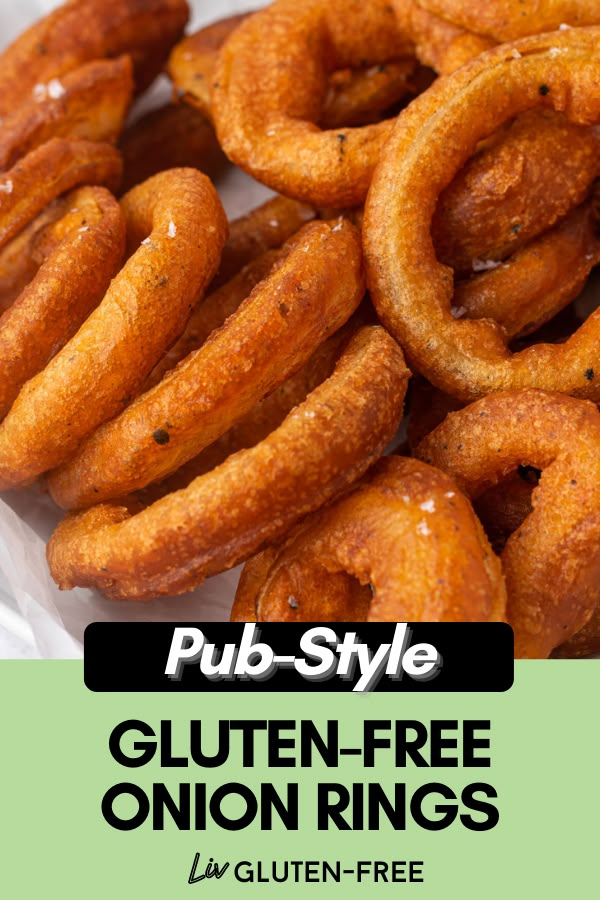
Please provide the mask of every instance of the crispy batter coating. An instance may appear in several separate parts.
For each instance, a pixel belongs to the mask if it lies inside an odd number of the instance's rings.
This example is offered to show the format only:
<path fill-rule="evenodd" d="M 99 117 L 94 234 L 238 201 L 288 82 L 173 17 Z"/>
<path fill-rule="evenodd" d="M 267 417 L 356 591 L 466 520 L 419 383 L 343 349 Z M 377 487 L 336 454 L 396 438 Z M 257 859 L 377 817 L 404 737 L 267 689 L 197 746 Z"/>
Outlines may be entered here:
<path fill-rule="evenodd" d="M 429 231 L 438 196 L 483 137 L 516 114 L 540 104 L 562 109 L 569 120 L 579 124 L 592 124 L 600 119 L 600 95 L 598 91 L 600 29 L 574 29 L 552 35 L 550 49 L 548 37 L 527 38 L 515 45 L 494 49 L 434 84 L 402 113 L 381 157 L 368 197 L 363 228 L 369 287 L 381 320 L 405 347 L 416 368 L 441 389 L 467 402 L 483 395 L 513 387 L 532 386 L 599 400 L 600 380 L 597 376 L 600 333 L 600 312 L 592 313 L 578 331 L 561 346 L 537 345 L 511 355 L 504 334 L 494 322 L 453 318 L 453 273 L 437 261 Z"/>
<path fill-rule="evenodd" d="M 309 394 L 331 375 L 341 351 L 359 325 L 364 323 L 365 318 L 359 309 L 346 325 L 330 338 L 319 346 L 301 369 L 255 405 L 252 410 L 219 438 L 162 482 L 150 486 L 138 495 L 145 505 L 173 491 L 187 487 L 194 479 L 221 464 L 231 455 L 242 449 L 253 447 L 277 428 L 294 408 L 304 402 Z"/>
<path fill-rule="evenodd" d="M 289 196 L 320 206 L 347 207 L 363 203 L 380 148 L 391 127 L 387 121 L 362 127 L 321 131 L 317 125 L 330 73 L 341 68 L 382 63 L 400 57 L 405 40 L 399 31 L 390 4 L 381 0 L 308 0 L 300 4 L 293 0 L 278 0 L 241 23 L 222 48 L 214 73 L 211 106 L 219 140 L 230 159 L 268 186 Z"/>
<path fill-rule="evenodd" d="M 218 273 L 211 286 L 213 290 L 226 283 L 246 265 L 266 251 L 279 247 L 299 230 L 301 226 L 315 218 L 316 212 L 312 207 L 281 196 L 276 196 L 230 223 L 229 237 L 223 251 Z"/>
<path fill-rule="evenodd" d="M 470 3 L 466 0 L 418 0 L 419 4 L 425 9 L 447 20 L 477 33 L 492 36 L 498 41 L 510 41 L 520 37 L 553 31 L 563 24 L 580 27 L 600 24 L 600 11 L 596 0 L 497 0 L 493 2 L 477 4 Z"/>
<path fill-rule="evenodd" d="M 78 185 L 94 185 L 105 186 L 114 191 L 120 182 L 122 171 L 120 154 L 111 145 L 54 138 L 31 152 L 6 173 L 0 176 L 0 247 L 4 245 L 32 221 L 49 203 L 62 194 Z"/>
<path fill-rule="evenodd" d="M 552 318 L 579 294 L 592 268 L 600 262 L 600 235 L 597 201 L 593 199 L 574 210 L 562 222 L 515 253 L 502 264 L 456 284 L 453 302 L 454 315 L 477 319 L 490 317 L 500 325 L 509 339 L 530 334 Z"/>
<path fill-rule="evenodd" d="M 468 500 L 461 494 L 453 481 L 441 472 L 414 459 L 388 457 L 380 460 L 346 496 L 308 518 L 276 552 L 267 549 L 267 561 L 256 558 L 247 563 L 232 610 L 232 621 L 498 621 L 504 618 L 506 595 L 500 562 L 494 555 Z"/>
<path fill-rule="evenodd" d="M 178 97 L 188 104 L 192 105 L 210 119 L 212 118 L 210 103 L 211 84 L 216 60 L 221 47 L 241 22 L 248 18 L 251 13 L 241 13 L 217 21 L 185 37 L 174 48 L 170 55 L 167 66 L 167 71 L 174 84 Z"/>
<path fill-rule="evenodd" d="M 194 308 L 185 330 L 180 337 L 161 359 L 152 372 L 144 389 L 148 389 L 159 383 L 165 375 L 192 352 L 201 347 L 213 331 L 221 327 L 230 316 L 235 313 L 257 284 L 267 277 L 277 263 L 281 261 L 287 256 L 288 248 L 277 250 L 269 250 L 249 263 L 229 281 L 211 293 Z"/>
<path fill-rule="evenodd" d="M 590 617 L 600 598 L 600 412 L 593 404 L 554 393 L 526 389 L 491 395 L 451 415 L 417 447 L 417 457 L 446 471 L 469 497 L 475 498 L 522 465 L 538 468 L 543 474 L 532 496 L 533 510 L 506 542 L 502 557 L 508 597 L 507 617 L 515 632 L 515 653 L 518 658 L 546 658 L 554 648 L 579 631 Z"/>
<path fill-rule="evenodd" d="M 182 104 L 170 104 L 149 113 L 126 130 L 120 142 L 120 149 L 123 157 L 124 171 L 122 190 L 125 192 L 163 170 L 182 167 L 194 167 L 213 177 L 228 163 L 219 146 L 213 128 L 205 117 L 191 106 Z"/>
<path fill-rule="evenodd" d="M 552 655 L 556 658 L 562 658 L 585 657 L 591 654 L 600 653 L 600 604 L 598 604 L 595 609 L 591 617 L 583 628 L 579 631 L 569 640 L 557 648 Z"/>
<path fill-rule="evenodd" d="M 403 400 L 409 373 L 402 363 L 402 352 L 383 328 L 362 328 L 343 352 L 332 376 L 308 396 L 271 435 L 254 447 L 235 454 L 215 470 L 195 480 L 186 490 L 176 491 L 136 514 L 134 505 L 103 504 L 79 514 L 68 516 L 53 535 L 47 550 L 51 573 L 62 589 L 84 584 L 98 587 L 106 596 L 116 599 L 144 599 L 191 590 L 210 575 L 231 567 L 259 550 L 263 544 L 279 539 L 292 525 L 343 490 L 363 474 L 393 436 L 402 415 Z"/>
<path fill-rule="evenodd" d="M 75 333 L 82 323 L 101 300 L 121 265 L 125 249 L 125 223 L 118 204 L 109 192 L 102 188 L 82 188 L 67 195 L 64 215 L 57 221 L 47 226 L 37 242 L 44 260 L 35 277 L 11 307 L 0 318 L 0 420 L 6 415 L 24 384 L 41 370 Z"/>
<path fill-rule="evenodd" d="M 214 275 L 227 231 L 226 219 L 216 192 L 206 177 L 194 169 L 177 169 L 157 176 L 130 192 L 121 202 L 127 225 L 129 247 L 136 250 L 112 283 L 103 300 L 69 342 L 42 371 L 25 385 L 0 429 L 0 489 L 26 484 L 71 456 L 83 439 L 107 420 L 119 413 L 130 401 L 160 357 L 184 328 L 194 302 Z"/>
<path fill-rule="evenodd" d="M 55 80 L 91 60 L 128 54 L 133 60 L 137 90 L 141 90 L 148 86 L 160 72 L 171 48 L 183 32 L 189 13 L 186 0 L 70 0 L 28 29 L 0 55 L 0 117 L 4 117 L 31 99 L 38 85 L 61 90 Z"/>
<path fill-rule="evenodd" d="M 14 165 L 17 160 L 52 138 L 58 137 L 115 143 L 121 133 L 132 98 L 133 87 L 131 63 L 128 57 L 122 57 L 116 60 L 104 60 L 91 62 L 65 75 L 61 84 L 61 91 L 55 96 L 44 94 L 20 107 L 3 121 L 0 133 L 0 170 L 4 171 Z"/>
<path fill-rule="evenodd" d="M 594 179 L 600 172 L 600 130 L 571 123 L 562 115 L 552 110 L 538 109 L 520 115 L 507 127 L 498 131 L 488 143 L 467 162 L 440 196 L 432 222 L 432 235 L 438 259 L 461 274 L 472 273 L 474 261 L 502 260 L 553 225 L 584 200 Z"/>
<path fill-rule="evenodd" d="M 369 124 L 377 121 L 392 107 L 405 97 L 414 95 L 427 86 L 415 58 L 411 56 L 381 65 L 364 65 L 357 68 L 346 68 L 330 74 L 317 123 L 323 129 Z M 214 81 L 214 71 L 219 51 L 224 43 L 238 26 L 249 17 L 247 13 L 220 20 L 186 37 L 173 51 L 169 60 L 168 71 L 174 82 L 179 96 L 211 119 L 211 86 Z"/>
<path fill-rule="evenodd" d="M 337 223 L 313 222 L 304 227 L 290 243 L 285 261 L 259 284 L 227 322 L 158 384 L 88 438 L 71 460 L 49 476 L 48 485 L 53 499 L 65 509 L 81 508 L 129 494 L 169 475 L 228 430 L 233 424 L 248 413 L 256 403 L 303 366 L 328 333 L 335 332 L 353 314 L 364 294 L 364 285 L 360 233 L 351 223 L 341 220 Z"/>
<path fill-rule="evenodd" d="M 493 39 L 455 25 L 421 7 L 416 0 L 391 0 L 398 19 L 401 30 L 410 36 L 415 45 L 416 56 L 423 64 L 431 67 L 440 75 L 449 74 L 485 50 L 491 49 L 496 43 Z"/>

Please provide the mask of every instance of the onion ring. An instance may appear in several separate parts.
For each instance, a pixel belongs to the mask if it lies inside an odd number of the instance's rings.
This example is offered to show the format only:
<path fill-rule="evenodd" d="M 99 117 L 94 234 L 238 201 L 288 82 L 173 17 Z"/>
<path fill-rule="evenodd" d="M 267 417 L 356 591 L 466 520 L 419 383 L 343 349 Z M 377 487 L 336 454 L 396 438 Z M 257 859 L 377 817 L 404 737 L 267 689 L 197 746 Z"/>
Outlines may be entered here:
<path fill-rule="evenodd" d="M 91 141 L 115 143 L 121 133 L 131 101 L 133 89 L 131 62 L 127 56 L 116 60 L 94 61 L 64 76 L 60 96 L 46 96 L 42 102 L 34 101 L 22 106 L 3 121 L 0 133 L 0 170 L 4 171 L 29 152 L 54 137 L 64 137 Z"/>
<path fill-rule="evenodd" d="M 3 246 L 29 224 L 33 218 L 58 196 L 78 185 L 83 184 L 105 186 L 114 191 L 120 182 L 122 171 L 122 162 L 118 153 L 111 145 L 54 138 L 31 152 L 6 173 L 0 176 L 0 246 Z"/>
<path fill-rule="evenodd" d="M 124 171 L 122 190 L 125 192 L 156 174 L 167 169 L 185 167 L 194 167 L 213 177 L 228 163 L 219 146 L 213 129 L 207 119 L 191 106 L 180 104 L 170 104 L 149 113 L 126 130 L 122 137 L 119 147 L 123 157 Z"/>
<path fill-rule="evenodd" d="M 0 118 L 5 116 L 30 100 L 36 86 L 48 85 L 60 92 L 60 85 L 53 84 L 55 79 L 91 60 L 128 54 L 132 58 L 137 90 L 144 90 L 159 73 L 170 49 L 182 33 L 188 17 L 188 7 L 185 0 L 70 0 L 28 29 L 0 55 Z"/>
<path fill-rule="evenodd" d="M 246 563 L 231 615 L 234 621 L 496 621 L 503 619 L 506 597 L 500 562 L 494 555 L 468 500 L 460 494 L 453 481 L 442 473 L 413 459 L 386 457 L 375 464 L 365 478 L 345 496 L 307 519 L 282 546 Z"/>
<path fill-rule="evenodd" d="M 522 37 L 553 31 L 563 24 L 570 26 L 587 26 L 600 24 L 600 14 L 596 0 L 508 0 L 494 0 L 494 2 L 474 5 L 460 0 L 417 0 L 423 8 L 448 21 L 479 34 L 490 35 L 500 42 L 509 41 Z"/>
<path fill-rule="evenodd" d="M 364 201 L 378 153 L 389 132 L 391 123 L 383 122 L 354 129 L 321 131 L 314 123 L 319 117 L 328 74 L 337 69 L 364 64 L 383 63 L 402 55 L 402 45 L 407 43 L 398 30 L 392 8 L 383 0 L 373 0 L 366 4 L 357 0 L 310 0 L 299 5 L 295 0 L 279 0 L 241 23 L 222 48 L 215 68 L 211 107 L 219 141 L 230 159 L 266 185 L 291 197 L 325 207 L 351 207 Z"/>
<path fill-rule="evenodd" d="M 109 192 L 101 188 L 81 188 L 67 196 L 65 213 L 58 221 L 48 226 L 43 235 L 47 247 L 44 261 L 34 279 L 10 308 L 0 318 L 0 421 L 5 417 L 25 382 L 41 371 L 51 358 L 73 335 L 102 298 L 121 265 L 125 248 L 125 224 L 118 205 Z"/>
<path fill-rule="evenodd" d="M 450 474 L 468 497 L 476 498 L 520 465 L 531 465 L 544 472 L 533 492 L 533 510 L 506 542 L 501 558 L 507 585 L 507 617 L 515 632 L 515 653 L 518 658 L 544 657 L 585 625 L 600 598 L 600 413 L 595 405 L 558 394 L 527 389 L 491 395 L 451 415 L 418 446 L 416 456 Z"/>
<path fill-rule="evenodd" d="M 495 46 L 496 42 L 490 38 L 454 25 L 424 9 L 414 0 L 391 0 L 402 31 L 408 34 L 415 45 L 417 58 L 424 64 L 431 67 L 440 75 L 451 73 L 479 54 Z"/>
<path fill-rule="evenodd" d="M 276 540 L 303 516 L 317 508 L 362 475 L 392 437 L 400 420 L 409 371 L 403 366 L 401 350 L 381 327 L 361 329 L 343 352 L 333 374 L 284 420 L 281 426 L 257 446 L 235 454 L 215 470 L 195 480 L 186 490 L 175 492 L 134 515 L 132 505 L 104 504 L 65 518 L 49 542 L 47 553 L 52 576 L 64 590 L 77 585 L 95 586 L 112 599 L 144 599 L 191 590 L 209 576 L 229 568 L 258 551 L 264 543 Z M 292 452 L 302 446 L 302 453 Z"/>
<path fill-rule="evenodd" d="M 365 293 L 359 231 L 343 219 L 338 224 L 319 222 L 308 224 L 289 245 L 287 259 L 253 291 L 244 303 L 200 349 L 192 353 L 158 385 L 135 401 L 116 418 L 99 428 L 60 469 L 50 475 L 47 484 L 57 505 L 71 510 L 127 495 L 169 475 L 228 430 L 261 399 L 301 367 L 328 334 L 337 330 L 353 313 Z"/>
<path fill-rule="evenodd" d="M 508 118 L 544 102 L 559 107 L 575 122 L 589 125 L 600 119 L 600 93 L 595 89 L 600 29 L 580 29 L 532 38 L 487 52 L 448 77 L 439 80 L 408 107 L 401 115 L 381 157 L 367 201 L 363 230 L 370 290 L 379 315 L 394 336 L 406 346 L 416 367 L 440 388 L 466 402 L 491 392 L 524 385 L 556 390 L 591 399 L 600 399 L 600 378 L 596 377 L 600 331 L 600 312 L 593 313 L 574 335 L 561 346 L 537 345 L 512 356 L 499 327 L 486 320 L 475 321 L 455 320 L 450 311 L 453 290 L 451 273 L 435 259 L 429 229 L 437 198 L 480 139 Z M 513 58 L 512 49 L 519 48 L 519 58 Z"/>
<path fill-rule="evenodd" d="M 346 68 L 331 73 L 317 124 L 324 129 L 367 124 L 377 121 L 385 112 L 405 97 L 413 95 L 425 87 L 418 73 L 416 60 L 412 56 L 388 62 L 386 65 L 363 66 L 358 68 Z M 232 33 L 250 15 L 246 13 L 220 20 L 185 38 L 173 51 L 169 60 L 168 71 L 176 86 L 178 98 L 200 110 L 207 118 L 212 119 L 211 102 L 211 85 L 214 81 L 214 71 L 220 49 Z"/>
<path fill-rule="evenodd" d="M 120 203 L 127 223 L 129 248 L 135 251 L 110 287 L 101 304 L 48 366 L 26 384 L 0 428 L 0 490 L 29 483 L 42 473 L 64 462 L 84 439 L 103 422 L 119 413 L 130 401 L 164 351 L 183 330 L 194 302 L 214 275 L 227 231 L 226 219 L 214 188 L 205 176 L 190 168 L 160 174 L 127 194 Z"/>

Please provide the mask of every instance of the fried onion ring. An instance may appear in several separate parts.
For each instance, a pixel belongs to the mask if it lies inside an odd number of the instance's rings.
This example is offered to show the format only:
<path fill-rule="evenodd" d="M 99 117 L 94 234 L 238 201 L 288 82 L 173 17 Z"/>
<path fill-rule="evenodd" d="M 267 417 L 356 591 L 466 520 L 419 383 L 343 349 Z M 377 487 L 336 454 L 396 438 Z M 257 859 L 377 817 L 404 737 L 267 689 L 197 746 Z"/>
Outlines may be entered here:
<path fill-rule="evenodd" d="M 391 5 L 383 0 L 308 0 L 300 5 L 294 0 L 279 0 L 240 23 L 223 47 L 214 72 L 211 107 L 219 141 L 230 159 L 266 185 L 289 196 L 323 207 L 349 207 L 363 203 L 378 153 L 389 132 L 391 123 L 383 122 L 358 128 L 321 131 L 317 125 L 329 74 L 337 69 L 388 62 L 402 55 L 402 46 L 408 44 L 398 30 Z"/>
<path fill-rule="evenodd" d="M 0 421 L 5 417 L 25 382 L 41 371 L 51 358 L 73 335 L 102 298 L 122 263 L 125 247 L 125 225 L 119 206 L 109 192 L 101 188 L 81 188 L 67 196 L 65 213 L 59 220 L 46 228 L 37 244 L 43 244 L 42 255 L 45 259 L 35 277 L 11 307 L 0 318 Z"/>
<path fill-rule="evenodd" d="M 36 87 L 47 85 L 60 91 L 60 85 L 53 81 L 91 60 L 128 54 L 133 60 L 137 90 L 144 90 L 159 73 L 170 49 L 182 33 L 188 18 L 188 7 L 185 0 L 70 0 L 28 29 L 0 55 L 0 118 L 5 116 L 30 100 Z"/>
<path fill-rule="evenodd" d="M 491 395 L 451 415 L 417 447 L 417 457 L 442 469 L 454 478 L 461 489 L 473 500 L 523 464 L 542 470 L 542 476 L 532 494 L 533 510 L 506 542 L 502 557 L 508 597 L 507 617 L 515 632 L 515 653 L 518 658 L 543 658 L 586 624 L 600 598 L 600 413 L 594 405 L 559 394 L 528 389 Z"/>
<path fill-rule="evenodd" d="M 431 67 L 439 74 L 449 74 L 479 54 L 495 46 L 496 42 L 490 38 L 454 25 L 424 9 L 414 0 L 391 0 L 399 22 L 401 30 L 410 36 L 415 45 L 417 58 L 424 64 Z"/>
<path fill-rule="evenodd" d="M 563 24 L 570 26 L 587 26 L 600 24 L 600 13 L 596 0 L 495 0 L 489 3 L 472 4 L 461 0 L 418 0 L 419 4 L 425 9 L 444 19 L 476 33 L 490 36 L 501 42 L 514 40 L 521 37 L 553 31 Z"/>
<path fill-rule="evenodd" d="M 600 379 L 596 375 L 600 334 L 600 312 L 593 313 L 572 337 L 561 346 L 537 345 L 512 355 L 506 346 L 506 337 L 494 322 L 456 319 L 451 315 L 453 288 L 451 272 L 436 260 L 429 228 L 438 197 L 479 141 L 507 119 L 541 103 L 559 108 L 575 123 L 592 124 L 600 119 L 599 66 L 600 29 L 582 29 L 525 39 L 515 45 L 492 50 L 435 84 L 403 111 L 382 155 L 368 197 L 363 228 L 370 289 L 379 316 L 396 338 L 409 348 L 412 362 L 427 378 L 443 390 L 465 401 L 512 387 L 532 386 L 600 400 Z"/>
<path fill-rule="evenodd" d="M 230 618 L 234 621 L 496 621 L 503 620 L 506 596 L 500 563 L 494 555 L 468 500 L 460 494 L 453 481 L 441 472 L 410 458 L 388 457 L 380 460 L 350 493 L 307 519 L 283 545 L 246 563 Z"/>
<path fill-rule="evenodd" d="M 388 110 L 405 97 L 413 95 L 425 87 L 413 56 L 391 61 L 386 64 L 342 69 L 331 73 L 317 123 L 323 130 L 375 122 Z M 174 50 L 169 60 L 168 71 L 176 86 L 178 97 L 198 109 L 211 120 L 211 86 L 218 54 L 225 41 L 249 14 L 240 14 L 214 23 L 185 38 Z"/>
<path fill-rule="evenodd" d="M 97 430 L 65 465 L 49 476 L 48 487 L 57 505 L 71 510 L 122 497 L 166 477 L 227 431 L 233 424 L 248 413 L 256 403 L 300 368 L 329 333 L 338 330 L 356 309 L 364 293 L 360 232 L 351 224 L 342 220 L 338 223 L 315 222 L 304 227 L 290 244 L 284 262 L 253 290 L 245 302 L 201 348 L 191 354 L 158 385 L 132 403 L 123 413 Z"/>
<path fill-rule="evenodd" d="M 59 137 L 101 142 L 115 143 L 121 133 L 131 101 L 133 89 L 131 62 L 127 56 L 116 60 L 105 60 L 92 62 L 66 75 L 62 81 L 60 94 L 56 96 L 46 96 L 42 99 L 25 104 L 4 120 L 0 132 L 0 170 L 4 171 L 29 152 L 54 137 Z"/>
<path fill-rule="evenodd" d="M 4 245 L 30 223 L 33 218 L 58 196 L 78 185 L 106 186 L 114 191 L 120 182 L 122 171 L 122 162 L 118 153 L 111 145 L 54 138 L 31 152 L 6 173 L 0 176 L 0 247 Z"/>
<path fill-rule="evenodd" d="M 395 432 L 402 414 L 403 400 L 409 372 L 404 366 L 400 349 L 381 327 L 360 329 L 341 355 L 333 375 L 311 394 L 271 435 L 254 447 L 235 454 L 215 470 L 195 480 L 186 490 L 175 492 L 136 514 L 133 505 L 104 504 L 65 518 L 49 542 L 47 553 L 52 576 L 64 590 L 77 585 L 95 586 L 112 599 L 144 599 L 191 590 L 209 576 L 229 568 L 258 551 L 263 544 L 278 539 L 303 516 L 322 505 L 362 475 L 383 450 Z"/>
<path fill-rule="evenodd" d="M 102 302 L 49 365 L 26 384 L 0 428 L 0 489 L 27 484 L 45 471 L 65 461 L 88 434 L 126 407 L 162 354 L 183 330 L 195 301 L 214 275 L 227 231 L 225 216 L 215 191 L 207 178 L 194 169 L 182 169 L 160 174 L 127 194 L 120 203 L 126 220 L 130 250 L 136 250 L 111 285 Z"/>

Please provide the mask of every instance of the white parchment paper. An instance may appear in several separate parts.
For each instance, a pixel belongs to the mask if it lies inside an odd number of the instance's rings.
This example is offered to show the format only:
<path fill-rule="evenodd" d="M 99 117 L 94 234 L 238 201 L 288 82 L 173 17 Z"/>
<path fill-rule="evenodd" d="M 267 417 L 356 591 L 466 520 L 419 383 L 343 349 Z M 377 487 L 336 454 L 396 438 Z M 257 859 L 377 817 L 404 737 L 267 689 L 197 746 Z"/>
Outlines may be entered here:
<path fill-rule="evenodd" d="M 48 572 L 45 556 L 45 543 L 63 514 L 36 488 L 21 492 L 0 493 L 0 624 L 24 636 L 31 635 L 41 655 L 47 658 L 69 658 L 82 656 L 82 637 L 85 626 L 92 621 L 122 620 L 222 620 L 228 617 L 238 577 L 237 570 L 209 580 L 196 591 L 177 598 L 154 601 L 148 603 L 108 602 L 95 591 L 83 589 L 62 592 L 55 586 Z M 17 4 L 0 0 L 0 50 L 26 27 L 60 4 L 55 0 L 20 0 Z M 228 215 L 233 218 L 262 202 L 270 194 L 267 190 L 239 172 L 231 172 L 217 186 Z M 262 6 L 262 0 L 202 0 L 190 0 L 193 14 L 188 31 L 233 13 Z M 141 102 L 143 108 L 158 105 L 168 92 L 166 85 L 158 83 Z"/>

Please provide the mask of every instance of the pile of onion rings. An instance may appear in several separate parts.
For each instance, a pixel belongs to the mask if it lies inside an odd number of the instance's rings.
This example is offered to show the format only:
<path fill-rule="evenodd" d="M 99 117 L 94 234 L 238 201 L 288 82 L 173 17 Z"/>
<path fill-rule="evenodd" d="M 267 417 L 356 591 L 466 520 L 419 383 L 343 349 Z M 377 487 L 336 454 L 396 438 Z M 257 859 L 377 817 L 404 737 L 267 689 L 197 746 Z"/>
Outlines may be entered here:
<path fill-rule="evenodd" d="M 0 490 L 31 488 L 38 478 L 54 504 L 69 511 L 47 545 L 50 570 L 59 587 L 92 586 L 111 599 L 149 600 L 195 589 L 207 577 L 246 562 L 231 616 L 236 620 L 507 621 L 513 626 L 517 657 L 580 656 L 600 651 L 600 311 L 586 283 L 600 260 L 600 12 L 585 0 L 531 5 L 495 0 L 474 15 L 466 0 L 276 0 L 257 12 L 222 20 L 180 40 L 189 13 L 185 0 L 71 0 L 20 37 L 0 59 Z M 218 196 L 220 174 L 236 165 L 278 194 L 230 224 Z M 165 66 L 174 84 L 171 103 L 125 124 L 133 101 Z M 92 25 L 79 35 L 74 21 L 83 14 Z M 409 425 L 398 441 L 406 394 Z"/>

